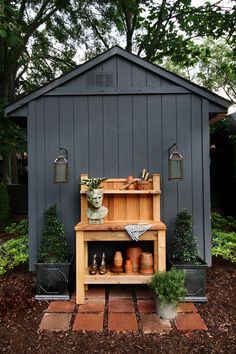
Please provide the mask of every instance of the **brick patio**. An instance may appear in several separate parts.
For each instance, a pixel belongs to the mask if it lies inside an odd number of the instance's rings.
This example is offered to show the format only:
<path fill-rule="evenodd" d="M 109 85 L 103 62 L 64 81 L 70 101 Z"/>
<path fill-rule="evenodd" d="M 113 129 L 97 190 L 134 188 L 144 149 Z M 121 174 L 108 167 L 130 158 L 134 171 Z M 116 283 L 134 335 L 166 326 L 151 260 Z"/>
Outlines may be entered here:
<path fill-rule="evenodd" d="M 181 331 L 208 330 L 194 305 L 189 303 L 183 303 L 178 306 L 178 313 L 175 321 L 164 320 L 158 317 L 155 313 L 155 301 L 152 293 L 147 287 L 139 286 L 123 286 L 90 287 L 85 296 L 86 299 L 84 304 L 80 305 L 75 305 L 75 296 L 73 295 L 70 301 L 51 301 L 43 317 L 39 326 L 39 330 L 56 331 L 83 331 L 116 332 L 135 332 L 140 331 L 145 334 L 152 333 L 161 333 L 170 332 L 174 327 Z"/>

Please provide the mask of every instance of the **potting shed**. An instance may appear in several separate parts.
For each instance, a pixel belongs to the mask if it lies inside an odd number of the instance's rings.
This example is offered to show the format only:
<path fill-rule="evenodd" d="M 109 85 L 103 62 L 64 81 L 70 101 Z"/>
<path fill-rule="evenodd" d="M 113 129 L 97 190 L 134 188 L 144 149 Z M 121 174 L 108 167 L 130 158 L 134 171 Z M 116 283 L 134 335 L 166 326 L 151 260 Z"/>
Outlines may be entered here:
<path fill-rule="evenodd" d="M 85 173 L 92 177 L 125 178 L 131 175 L 138 177 L 144 167 L 152 174 L 159 174 L 161 187 L 160 208 L 161 219 L 167 227 L 167 254 L 170 250 L 173 233 L 173 225 L 177 212 L 184 207 L 193 213 L 194 228 L 201 256 L 210 266 L 211 258 L 210 208 L 209 149 L 209 120 L 219 114 L 226 113 L 229 102 L 221 97 L 156 65 L 150 63 L 116 46 L 56 79 L 48 84 L 8 105 L 5 111 L 7 117 L 27 119 L 28 143 L 28 185 L 29 207 L 30 270 L 34 270 L 41 233 L 41 223 L 44 209 L 55 202 L 59 205 L 69 242 L 71 252 L 75 254 L 75 234 L 74 227 L 80 220 L 80 174 Z M 183 159 L 183 179 L 176 181 L 169 180 L 168 163 L 170 148 L 173 144 Z M 54 162 L 58 156 L 60 149 L 67 152 L 68 168 L 68 178 L 66 183 L 55 183 L 53 174 Z"/>

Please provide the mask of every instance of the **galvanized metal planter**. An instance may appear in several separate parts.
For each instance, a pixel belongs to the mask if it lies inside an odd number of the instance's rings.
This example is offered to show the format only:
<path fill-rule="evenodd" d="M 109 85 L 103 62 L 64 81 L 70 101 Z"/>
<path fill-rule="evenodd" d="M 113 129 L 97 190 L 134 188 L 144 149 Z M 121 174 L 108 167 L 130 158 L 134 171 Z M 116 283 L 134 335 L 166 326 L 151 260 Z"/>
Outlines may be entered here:
<path fill-rule="evenodd" d="M 36 294 L 35 298 L 39 300 L 70 300 L 71 291 L 73 290 L 74 276 L 73 278 L 74 270 L 74 258 L 73 254 L 70 258 L 70 262 L 66 263 L 35 263 L 36 271 Z"/>
<path fill-rule="evenodd" d="M 170 260 L 169 263 L 170 267 L 172 267 L 178 270 L 180 270 L 184 269 L 185 271 L 185 288 L 186 286 L 188 292 L 184 300 L 186 302 L 197 302 L 204 303 L 208 301 L 206 295 L 206 274 L 208 266 L 202 259 L 199 259 L 199 264 L 195 265 L 191 264 L 173 264 Z"/>

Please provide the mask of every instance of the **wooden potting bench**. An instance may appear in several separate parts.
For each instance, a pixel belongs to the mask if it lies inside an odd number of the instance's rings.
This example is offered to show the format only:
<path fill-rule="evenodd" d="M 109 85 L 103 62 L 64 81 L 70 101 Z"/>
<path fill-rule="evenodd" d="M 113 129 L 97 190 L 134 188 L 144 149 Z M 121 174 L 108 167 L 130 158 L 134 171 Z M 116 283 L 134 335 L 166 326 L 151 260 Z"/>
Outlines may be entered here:
<path fill-rule="evenodd" d="M 103 224 L 89 224 L 86 212 L 88 205 L 86 193 L 88 189 L 82 184 L 80 193 L 81 203 L 81 221 L 75 226 L 76 236 L 76 303 L 80 304 L 84 303 L 84 292 L 88 284 L 143 284 L 148 282 L 152 276 L 148 275 L 142 275 L 135 273 L 128 275 L 125 273 L 114 273 L 109 271 L 104 275 L 97 274 L 93 275 L 89 275 L 88 254 L 88 242 L 97 241 L 133 241 L 124 228 L 126 224 L 150 224 L 151 228 L 142 235 L 139 239 L 141 241 L 153 241 L 154 271 L 164 271 L 166 268 L 166 225 L 160 221 L 160 174 L 154 174 L 150 180 L 150 189 L 146 190 L 120 190 L 120 188 L 126 184 L 126 179 L 108 179 L 102 183 L 104 196 L 102 204 L 108 208 L 108 214 Z M 82 174 L 80 179 L 88 178 L 88 175 Z"/>

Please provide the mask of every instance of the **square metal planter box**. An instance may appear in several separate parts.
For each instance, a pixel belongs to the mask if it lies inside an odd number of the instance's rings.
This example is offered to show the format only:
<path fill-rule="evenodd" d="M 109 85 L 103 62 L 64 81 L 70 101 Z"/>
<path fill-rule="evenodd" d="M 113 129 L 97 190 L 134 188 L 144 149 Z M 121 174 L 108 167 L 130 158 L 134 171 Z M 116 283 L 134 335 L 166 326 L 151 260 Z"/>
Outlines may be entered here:
<path fill-rule="evenodd" d="M 73 289 L 74 279 L 74 256 L 71 255 L 70 262 L 66 263 L 36 263 L 36 294 L 35 298 L 39 300 L 69 300 L 71 293 Z"/>
<path fill-rule="evenodd" d="M 206 275 L 208 267 L 207 262 L 206 264 L 203 260 L 199 259 L 200 264 L 195 265 L 191 264 L 174 264 L 170 261 L 169 260 L 170 267 L 172 267 L 178 270 L 182 270 L 183 268 L 185 271 L 185 288 L 186 286 L 188 292 L 184 300 L 186 302 L 197 302 L 204 303 L 208 301 L 206 295 Z"/>

